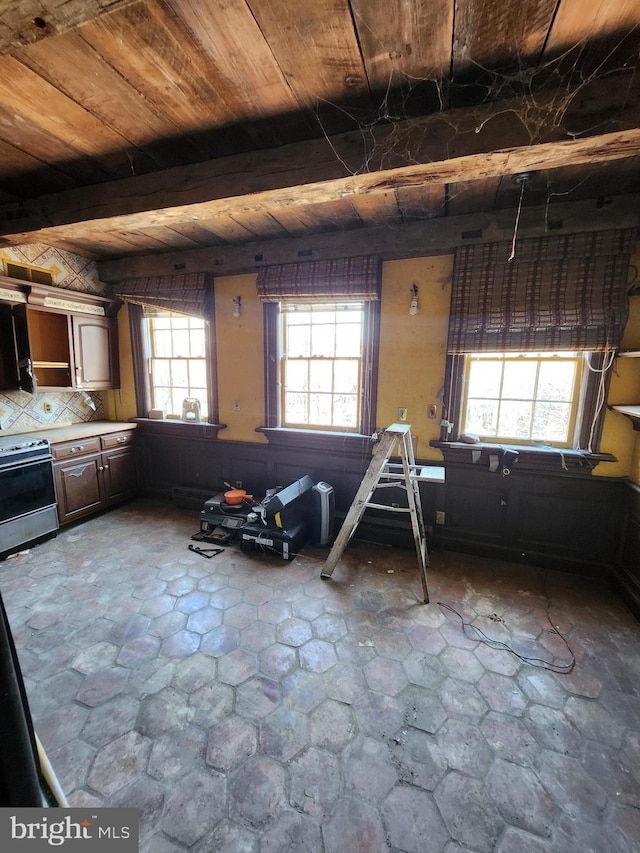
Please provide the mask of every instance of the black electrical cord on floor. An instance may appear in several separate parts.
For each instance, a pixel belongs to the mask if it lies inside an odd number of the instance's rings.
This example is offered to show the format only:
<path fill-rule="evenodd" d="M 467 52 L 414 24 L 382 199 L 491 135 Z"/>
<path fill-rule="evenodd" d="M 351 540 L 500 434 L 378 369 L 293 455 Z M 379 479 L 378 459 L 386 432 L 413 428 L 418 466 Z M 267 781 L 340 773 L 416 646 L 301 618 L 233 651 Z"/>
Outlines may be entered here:
<path fill-rule="evenodd" d="M 558 674 L 570 674 L 576 663 L 576 658 L 567 640 L 553 625 L 548 612 L 550 603 L 548 601 L 546 616 L 552 628 L 552 632 L 558 635 L 564 643 L 571 657 L 569 662 L 556 664 L 542 659 L 524 656 L 518 653 L 507 644 L 491 638 L 476 626 L 465 621 L 459 612 L 449 605 L 442 602 L 436 602 L 439 606 L 452 612 L 460 619 L 465 636 L 469 637 L 465 628 L 471 628 L 483 637 L 480 641 L 494 648 L 508 651 L 520 660 L 537 668 L 546 669 Z"/>

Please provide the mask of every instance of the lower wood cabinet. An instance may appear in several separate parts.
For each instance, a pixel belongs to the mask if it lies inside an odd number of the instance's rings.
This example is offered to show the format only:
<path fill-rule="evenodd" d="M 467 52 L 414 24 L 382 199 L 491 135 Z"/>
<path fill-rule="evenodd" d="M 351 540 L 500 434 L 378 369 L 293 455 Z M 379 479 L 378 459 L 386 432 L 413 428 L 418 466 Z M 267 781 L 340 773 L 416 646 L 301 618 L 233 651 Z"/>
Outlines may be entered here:
<path fill-rule="evenodd" d="M 135 496 L 138 486 L 136 455 L 134 440 L 135 430 L 93 437 L 75 442 L 65 442 L 52 445 L 59 521 L 63 525 L 106 508 L 113 504 Z"/>

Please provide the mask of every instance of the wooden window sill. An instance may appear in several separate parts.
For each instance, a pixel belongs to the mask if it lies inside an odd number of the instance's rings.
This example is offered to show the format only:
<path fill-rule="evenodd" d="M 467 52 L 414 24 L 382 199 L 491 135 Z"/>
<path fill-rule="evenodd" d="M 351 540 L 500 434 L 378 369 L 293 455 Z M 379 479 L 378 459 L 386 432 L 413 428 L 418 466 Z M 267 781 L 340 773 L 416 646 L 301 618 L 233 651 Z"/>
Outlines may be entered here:
<path fill-rule="evenodd" d="M 133 421 L 145 429 L 150 428 L 156 428 L 164 434 L 179 434 L 185 437 L 216 439 L 219 431 L 226 428 L 227 424 L 214 424 L 203 422 L 191 422 L 170 418 L 161 419 L 145 418 L 134 418 Z"/>
<path fill-rule="evenodd" d="M 371 453 L 373 443 L 370 436 L 362 434 L 332 431 L 297 429 L 278 427 L 257 427 L 256 431 L 266 436 L 270 444 L 295 448 L 354 454 L 361 456 L 366 453 Z"/>
<path fill-rule="evenodd" d="M 490 469 L 493 457 L 498 457 L 498 465 L 496 473 L 500 473 L 506 466 L 512 473 L 522 473 L 531 472 L 556 474 L 589 475 L 594 467 L 601 462 L 617 462 L 616 457 L 609 453 L 595 453 L 567 448 L 557 448 L 542 446 L 495 444 L 486 442 L 471 444 L 459 441 L 451 441 L 431 440 L 430 445 L 441 450 L 445 460 L 445 465 L 475 465 L 480 469 Z M 478 450 L 481 456 L 475 456 Z"/>

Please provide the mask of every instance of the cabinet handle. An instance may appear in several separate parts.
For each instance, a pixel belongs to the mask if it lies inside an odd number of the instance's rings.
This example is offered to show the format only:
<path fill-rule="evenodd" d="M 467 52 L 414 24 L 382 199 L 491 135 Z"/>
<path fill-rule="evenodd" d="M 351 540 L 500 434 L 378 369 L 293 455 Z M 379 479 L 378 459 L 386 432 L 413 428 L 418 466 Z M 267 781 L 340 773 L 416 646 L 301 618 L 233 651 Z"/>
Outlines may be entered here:
<path fill-rule="evenodd" d="M 70 453 L 75 453 L 84 451 L 84 447 L 85 446 L 81 445 L 79 446 L 75 446 L 70 448 Z"/>
<path fill-rule="evenodd" d="M 109 469 L 109 465 L 106 464 L 104 465 L 102 470 L 107 470 Z"/>
<path fill-rule="evenodd" d="M 116 438 L 117 443 L 123 443 L 127 441 L 127 437 L 125 436 L 121 436 Z"/>
<path fill-rule="evenodd" d="M 104 470 L 104 467 L 102 466 L 98 466 L 98 471 L 100 472 Z"/>

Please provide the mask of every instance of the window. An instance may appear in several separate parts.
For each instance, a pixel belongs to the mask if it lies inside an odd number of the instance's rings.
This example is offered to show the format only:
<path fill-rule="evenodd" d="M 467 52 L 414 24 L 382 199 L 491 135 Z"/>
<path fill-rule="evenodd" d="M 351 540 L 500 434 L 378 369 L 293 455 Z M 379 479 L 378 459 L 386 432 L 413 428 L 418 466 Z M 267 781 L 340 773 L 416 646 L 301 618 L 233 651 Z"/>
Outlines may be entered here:
<path fill-rule="evenodd" d="M 207 368 L 206 362 L 205 320 L 159 309 L 144 308 L 144 316 L 151 408 L 162 409 L 166 415 L 182 417 L 183 401 L 187 398 L 198 400 L 201 418 L 205 422 L 208 418 Z"/>
<path fill-rule="evenodd" d="M 465 377 L 462 410 L 462 432 L 476 434 L 483 440 L 492 441 L 544 444 L 565 447 L 571 446 L 574 441 L 584 357 L 577 352 L 488 353 L 468 355 L 465 360 Z"/>
<path fill-rule="evenodd" d="M 280 364 L 281 386 L 281 422 L 283 426 L 357 431 L 360 423 L 364 309 L 363 302 L 300 305 L 290 304 L 281 305 L 281 357 Z"/>
<path fill-rule="evenodd" d="M 266 427 L 362 434 L 369 435 L 375 428 L 375 418 L 377 375 L 377 348 L 379 321 L 379 301 L 340 301 L 342 302 L 300 303 L 293 302 L 269 303 L 264 305 L 266 353 Z"/>
<path fill-rule="evenodd" d="M 481 440 L 490 443 L 544 446 L 582 450 L 597 453 L 606 408 L 605 403 L 614 352 L 539 352 L 472 353 L 448 355 L 442 441 L 456 441 L 465 433 L 478 435 Z"/>
<path fill-rule="evenodd" d="M 309 446 L 318 446 L 318 436 L 311 437 L 308 433 L 323 431 L 325 444 L 331 444 L 339 431 L 341 441 L 347 432 L 361 440 L 375 429 L 380 302 L 381 260 L 374 256 L 358 256 L 263 267 L 259 270 L 256 283 L 258 295 L 264 304 L 265 376 L 265 431 L 270 441 L 297 441 Z"/>
<path fill-rule="evenodd" d="M 612 362 L 628 316 L 627 285 L 631 252 L 635 248 L 636 232 L 632 228 L 520 239 L 515 252 L 513 240 L 462 245 L 455 252 L 449 324 L 447 371 L 443 397 L 443 441 L 454 441 L 466 433 L 474 433 L 487 442 L 552 445 L 598 455 Z"/>

